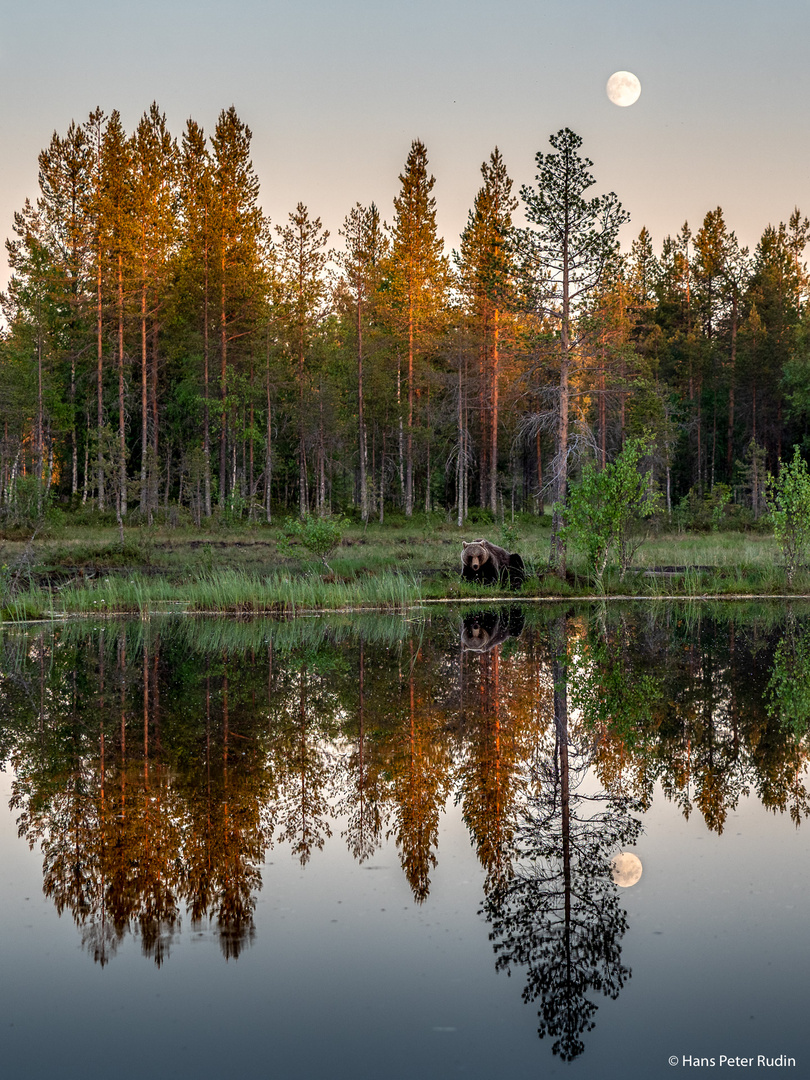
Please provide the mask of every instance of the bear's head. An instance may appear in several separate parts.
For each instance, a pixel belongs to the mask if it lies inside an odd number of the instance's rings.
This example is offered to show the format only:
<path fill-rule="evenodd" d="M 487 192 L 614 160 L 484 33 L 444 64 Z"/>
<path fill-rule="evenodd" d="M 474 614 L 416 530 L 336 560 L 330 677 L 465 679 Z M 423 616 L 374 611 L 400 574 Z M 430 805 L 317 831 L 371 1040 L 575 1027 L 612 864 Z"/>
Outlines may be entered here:
<path fill-rule="evenodd" d="M 474 571 L 478 571 L 490 558 L 490 553 L 484 544 L 480 541 L 474 541 L 469 543 L 462 541 L 462 563 L 467 566 L 471 567 Z"/>

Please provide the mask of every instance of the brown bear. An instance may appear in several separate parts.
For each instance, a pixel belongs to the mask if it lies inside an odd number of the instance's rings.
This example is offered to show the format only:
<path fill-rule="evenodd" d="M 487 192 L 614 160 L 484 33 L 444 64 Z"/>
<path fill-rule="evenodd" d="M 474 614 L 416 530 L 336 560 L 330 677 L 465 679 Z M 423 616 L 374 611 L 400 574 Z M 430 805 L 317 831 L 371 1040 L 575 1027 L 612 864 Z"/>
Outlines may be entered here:
<path fill-rule="evenodd" d="M 520 588 L 525 578 L 525 569 L 521 556 L 516 553 L 510 553 L 505 549 L 484 539 L 469 542 L 462 542 L 462 579 L 480 584 L 508 583 L 511 588 Z"/>

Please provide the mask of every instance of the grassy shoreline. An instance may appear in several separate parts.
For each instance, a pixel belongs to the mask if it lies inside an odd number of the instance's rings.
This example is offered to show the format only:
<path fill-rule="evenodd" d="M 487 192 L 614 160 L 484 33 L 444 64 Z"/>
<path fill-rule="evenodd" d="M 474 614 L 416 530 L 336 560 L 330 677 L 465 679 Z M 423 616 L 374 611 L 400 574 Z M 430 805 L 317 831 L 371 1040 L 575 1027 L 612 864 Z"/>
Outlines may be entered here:
<path fill-rule="evenodd" d="M 114 527 L 65 526 L 48 537 L 0 539 L 0 612 L 4 621 L 100 614 L 156 614 L 169 611 L 287 615 L 345 610 L 398 611 L 428 603 L 528 600 L 798 597 L 810 594 L 810 569 L 802 568 L 788 590 L 774 537 L 766 532 L 664 533 L 651 537 L 638 551 L 633 571 L 622 580 L 616 572 L 605 574 L 604 593 L 594 592 L 579 552 L 571 549 L 566 582 L 547 572 L 549 533 L 547 519 L 522 519 L 511 526 L 530 575 L 519 593 L 468 585 L 459 578 L 461 540 L 485 536 L 497 543 L 505 542 L 499 526 L 477 524 L 461 530 L 438 515 L 421 515 L 410 522 L 347 527 L 342 543 L 329 560 L 331 574 L 299 545 L 285 548 L 279 529 L 266 526 L 233 530 L 128 528 L 123 547 Z"/>

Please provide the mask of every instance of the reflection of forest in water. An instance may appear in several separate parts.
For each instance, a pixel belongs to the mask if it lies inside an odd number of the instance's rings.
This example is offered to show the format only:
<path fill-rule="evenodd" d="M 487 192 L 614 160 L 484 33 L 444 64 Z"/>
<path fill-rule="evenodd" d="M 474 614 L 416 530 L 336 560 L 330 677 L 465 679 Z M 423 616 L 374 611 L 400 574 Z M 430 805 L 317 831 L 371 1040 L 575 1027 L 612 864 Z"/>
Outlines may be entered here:
<path fill-rule="evenodd" d="M 5 630 L 0 698 L 0 758 L 15 768 L 12 803 L 22 836 L 43 852 L 44 890 L 59 911 L 72 913 L 90 953 L 104 964 L 127 933 L 138 935 L 144 952 L 161 964 L 183 917 L 213 925 L 226 957 L 237 957 L 250 940 L 265 855 L 272 846 L 286 846 L 304 866 L 327 842 L 345 844 L 360 863 L 392 839 L 415 901 L 426 901 L 437 858 L 439 819 L 448 797 L 458 800 L 485 873 L 485 909 L 499 968 L 523 970 L 525 1000 L 539 1003 L 540 1035 L 550 1035 L 562 1057 L 579 1054 L 600 994 L 616 997 L 629 973 L 622 965 L 620 943 L 627 923 L 608 869 L 611 854 L 634 843 L 656 783 L 686 816 L 696 812 L 718 834 L 741 795 L 753 792 L 769 808 L 801 822 L 808 815 L 806 718 L 810 710 L 810 641 L 804 609 L 663 607 L 516 609 L 470 617 L 317 619 L 288 622 L 152 621 Z"/>

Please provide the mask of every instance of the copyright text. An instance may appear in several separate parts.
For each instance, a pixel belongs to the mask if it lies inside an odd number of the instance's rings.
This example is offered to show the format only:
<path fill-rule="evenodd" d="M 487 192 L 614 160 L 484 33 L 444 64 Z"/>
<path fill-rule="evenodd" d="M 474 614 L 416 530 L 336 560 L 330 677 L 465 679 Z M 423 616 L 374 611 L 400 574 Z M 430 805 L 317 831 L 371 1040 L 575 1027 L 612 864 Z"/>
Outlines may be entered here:
<path fill-rule="evenodd" d="M 796 1067 L 796 1059 L 785 1055 L 779 1055 L 775 1057 L 769 1057 L 765 1055 L 745 1056 L 733 1055 L 720 1055 L 716 1057 L 702 1057 L 690 1055 L 674 1056 L 669 1057 L 669 1065 L 674 1066 L 706 1068 L 717 1067 Z"/>

